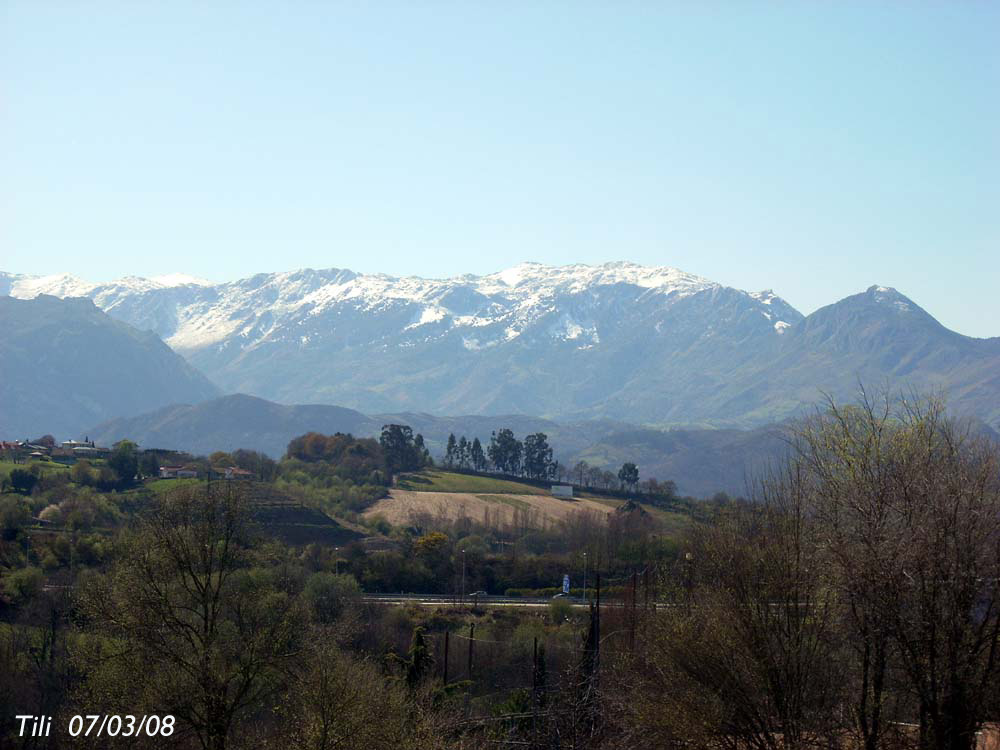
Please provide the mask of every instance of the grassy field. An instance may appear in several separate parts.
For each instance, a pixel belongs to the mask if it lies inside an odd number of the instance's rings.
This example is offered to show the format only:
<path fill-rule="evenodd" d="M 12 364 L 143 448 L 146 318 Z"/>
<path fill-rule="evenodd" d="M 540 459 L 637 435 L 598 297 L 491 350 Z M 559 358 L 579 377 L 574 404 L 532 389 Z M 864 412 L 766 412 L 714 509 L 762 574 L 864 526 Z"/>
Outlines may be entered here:
<path fill-rule="evenodd" d="M 13 469 L 29 469 L 35 466 L 39 466 L 43 474 L 58 471 L 67 471 L 68 467 L 62 464 L 56 462 L 31 460 L 26 463 L 20 463 L 16 464 L 9 461 L 0 461 L 0 480 L 6 480 Z"/>
<path fill-rule="evenodd" d="M 379 500 L 364 512 L 365 517 L 382 516 L 391 523 L 399 525 L 411 523 L 418 516 L 425 514 L 444 517 L 453 520 L 465 517 L 477 520 L 484 520 L 487 510 L 492 517 L 507 523 L 512 522 L 517 511 L 526 512 L 532 517 L 531 525 L 538 525 L 541 521 L 552 522 L 580 512 L 591 512 L 603 519 L 612 509 L 605 505 L 589 500 L 564 500 L 545 494 L 482 493 L 402 490 L 393 488 L 388 497 Z"/>
<path fill-rule="evenodd" d="M 151 480 L 144 483 L 145 487 L 156 494 L 160 494 L 169 490 L 180 487 L 200 484 L 205 484 L 204 480 L 200 480 L 195 478 L 182 478 L 178 479 L 161 479 Z"/>
<path fill-rule="evenodd" d="M 15 463 L 8 461 L 0 461 L 0 472 L 9 473 L 9 471 L 15 468 L 29 469 L 33 466 L 37 465 L 43 470 L 66 470 L 70 467 L 54 461 L 41 461 L 31 460 L 25 463 Z"/>
<path fill-rule="evenodd" d="M 536 520 L 544 518 L 546 522 L 552 522 L 582 511 L 605 517 L 623 504 L 623 499 L 583 493 L 572 500 L 555 499 L 548 491 L 532 485 L 515 481 L 436 470 L 402 475 L 388 496 L 378 501 L 363 513 L 366 517 L 380 516 L 397 525 L 410 523 L 421 513 L 457 519 L 463 517 L 482 519 L 487 511 L 491 514 L 499 513 L 499 518 L 506 522 L 512 521 L 515 511 L 527 512 Z M 662 533 L 673 534 L 686 528 L 693 522 L 689 514 L 644 504 L 643 508 L 656 522 Z"/>
<path fill-rule="evenodd" d="M 401 475 L 397 482 L 398 489 L 420 492 L 436 492 L 486 494 L 549 495 L 548 491 L 529 484 L 483 476 L 476 476 L 438 470 L 431 470 L 417 473 Z"/>

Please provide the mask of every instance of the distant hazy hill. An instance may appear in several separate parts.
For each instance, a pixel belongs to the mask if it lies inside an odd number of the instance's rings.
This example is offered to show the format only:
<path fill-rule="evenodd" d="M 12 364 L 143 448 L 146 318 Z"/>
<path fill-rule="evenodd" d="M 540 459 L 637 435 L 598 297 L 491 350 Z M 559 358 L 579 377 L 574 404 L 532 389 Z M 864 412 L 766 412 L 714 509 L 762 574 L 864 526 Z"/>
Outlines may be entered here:
<path fill-rule="evenodd" d="M 386 422 L 406 423 L 425 436 L 434 455 L 442 454 L 449 433 L 477 437 L 487 444 L 492 431 L 509 426 L 520 439 L 532 432 L 546 432 L 558 460 L 570 467 L 582 458 L 595 465 L 616 470 L 625 460 L 638 462 L 642 476 L 675 480 L 683 492 L 702 496 L 721 491 L 737 494 L 744 492 L 745 477 L 785 450 L 779 427 L 754 430 L 646 430 L 607 420 L 566 423 L 515 415 L 491 416 L 436 417 L 420 413 L 367 416 L 354 410 L 322 405 L 285 406 L 247 395 L 232 395 L 197 404 L 172 406 L 136 417 L 113 420 L 88 430 L 91 437 L 108 444 L 127 436 L 144 446 L 181 449 L 197 453 L 244 448 L 259 449 L 273 456 L 281 456 L 291 438 L 309 431 L 375 436 Z"/>
<path fill-rule="evenodd" d="M 90 436 L 107 444 L 127 436 L 147 448 L 169 448 L 205 454 L 218 450 L 230 451 L 239 448 L 259 450 L 276 457 L 283 454 L 291 438 L 312 431 L 328 434 L 347 432 L 358 435 L 374 435 L 382 424 L 356 411 L 335 406 L 321 405 L 288 406 L 241 394 L 235 394 L 192 405 L 173 405 L 139 416 L 113 419 L 90 429 Z"/>
<path fill-rule="evenodd" d="M 358 274 L 342 268 L 263 274 L 219 285 L 177 276 L 93 284 L 65 275 L 36 278 L 0 274 L 0 292 L 27 298 L 41 292 L 88 296 L 112 316 L 154 331 L 227 391 L 247 392 L 284 403 L 336 403 L 368 413 L 426 411 L 438 414 L 535 414 L 560 419 L 614 419 L 638 424 L 758 427 L 798 414 L 825 393 L 851 398 L 858 382 L 948 391 L 952 408 L 1000 427 L 1000 339 L 972 339 L 947 330 L 911 300 L 889 288 L 874 287 L 804 317 L 771 291 L 749 293 L 671 268 L 618 263 L 551 267 L 528 263 L 488 276 L 463 276 L 442 280 Z"/>
<path fill-rule="evenodd" d="M 114 415 L 142 412 L 177 401 L 198 401 L 218 395 L 216 388 L 153 333 L 139 331 L 105 314 L 88 299 L 40 296 L 30 301 L 0 296 L 0 436 L 7 438 L 33 438 L 48 432 L 63 440 L 80 434 L 82 430 Z"/>

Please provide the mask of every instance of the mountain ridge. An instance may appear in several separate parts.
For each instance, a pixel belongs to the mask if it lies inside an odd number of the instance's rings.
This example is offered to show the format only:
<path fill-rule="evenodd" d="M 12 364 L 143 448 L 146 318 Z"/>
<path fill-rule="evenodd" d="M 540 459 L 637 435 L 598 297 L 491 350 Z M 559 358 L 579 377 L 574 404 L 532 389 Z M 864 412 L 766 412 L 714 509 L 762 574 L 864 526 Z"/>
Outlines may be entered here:
<path fill-rule="evenodd" d="M 876 285 L 804 316 L 772 291 L 746 292 L 677 269 L 620 262 L 594 266 L 579 264 L 557 267 L 526 263 L 492 274 L 435 279 L 357 273 L 338 268 L 261 274 L 217 285 L 184 278 L 155 281 L 132 277 L 96 286 L 64 275 L 32 279 L 0 273 L 0 290 L 19 296 L 45 289 L 86 294 L 108 313 L 139 328 L 151 328 L 226 392 L 247 392 L 280 403 L 334 403 L 366 413 L 424 411 L 440 414 L 532 414 L 564 420 L 610 418 L 652 426 L 691 425 L 749 428 L 795 417 L 824 393 L 849 398 L 859 381 L 948 392 L 956 409 L 1000 427 L 1000 338 L 974 339 L 948 330 L 911 300 L 890 287 Z"/>

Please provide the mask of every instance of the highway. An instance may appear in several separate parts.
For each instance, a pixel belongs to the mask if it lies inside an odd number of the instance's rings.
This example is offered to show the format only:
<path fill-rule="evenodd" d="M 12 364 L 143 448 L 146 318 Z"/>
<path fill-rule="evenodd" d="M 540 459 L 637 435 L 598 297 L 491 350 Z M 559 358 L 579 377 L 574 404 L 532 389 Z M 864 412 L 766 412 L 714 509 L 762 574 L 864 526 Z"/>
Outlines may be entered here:
<path fill-rule="evenodd" d="M 467 595 L 463 598 L 457 595 L 417 594 L 365 594 L 362 599 L 367 603 L 400 605 L 405 604 L 416 604 L 420 606 L 467 606 L 490 607 L 544 608 L 549 606 L 553 599 L 541 597 L 516 597 L 481 595 L 477 597 L 472 595 Z M 585 602 L 578 599 L 565 597 L 572 606 L 583 608 L 587 606 Z"/>
<path fill-rule="evenodd" d="M 412 604 L 434 607 L 443 606 L 470 606 L 499 608 L 546 608 L 553 602 L 553 597 L 511 597 L 495 595 L 481 595 L 476 597 L 468 593 L 464 598 L 456 595 L 420 594 L 364 594 L 363 599 L 366 603 L 395 605 Z M 587 608 L 589 603 L 577 598 L 559 597 L 575 608 Z M 601 607 L 622 607 L 626 604 L 621 600 L 606 601 L 602 600 Z M 657 607 L 650 602 L 651 609 Z M 641 602 L 638 607 L 643 608 Z"/>

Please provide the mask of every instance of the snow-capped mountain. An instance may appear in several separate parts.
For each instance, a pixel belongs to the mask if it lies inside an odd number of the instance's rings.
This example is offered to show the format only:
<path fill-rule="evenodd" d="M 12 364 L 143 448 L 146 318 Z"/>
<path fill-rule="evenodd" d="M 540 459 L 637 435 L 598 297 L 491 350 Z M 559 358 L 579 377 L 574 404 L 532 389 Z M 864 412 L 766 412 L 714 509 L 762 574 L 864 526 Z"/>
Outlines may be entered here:
<path fill-rule="evenodd" d="M 0 274 L 0 293 L 29 298 L 39 293 L 89 297 L 111 316 L 157 334 L 226 391 L 250 393 L 284 403 L 328 403 L 370 412 L 423 411 L 444 414 L 520 413 L 556 417 L 607 417 L 648 424 L 757 425 L 794 414 L 826 392 L 847 396 L 861 378 L 880 383 L 893 376 L 915 387 L 953 386 L 960 399 L 977 409 L 1000 390 L 987 374 L 1000 371 L 1000 340 L 973 340 L 946 330 L 910 300 L 892 289 L 878 286 L 804 317 L 771 290 L 748 293 L 672 268 L 619 263 L 556 267 L 525 263 L 494 274 L 443 279 L 404 278 L 334 269 L 263 274 L 218 285 L 183 276 L 90 283 L 64 275 L 35 278 Z M 977 415 L 995 425 L 1000 417 L 995 407 Z"/>
<path fill-rule="evenodd" d="M 259 275 L 229 283 L 215 284 L 179 273 L 150 279 L 127 277 L 107 283 L 89 283 L 67 274 L 39 277 L 6 275 L 6 294 L 24 299 L 43 294 L 63 297 L 86 296 L 110 314 L 138 326 L 147 325 L 175 349 L 188 354 L 239 336 L 242 350 L 285 336 L 287 326 L 306 327 L 298 337 L 306 343 L 327 333 L 323 316 L 347 308 L 377 315 L 405 313 L 403 342 L 411 344 L 463 331 L 462 344 L 469 350 L 493 347 L 516 338 L 546 317 L 552 339 L 577 341 L 581 348 L 600 342 L 593 320 L 564 313 L 548 321 L 561 300 L 599 288 L 628 288 L 667 307 L 694 294 L 723 287 L 710 281 L 669 267 L 650 268 L 628 263 L 556 267 L 525 263 L 494 274 L 437 280 L 376 274 L 364 275 L 341 269 L 311 270 Z M 801 316 L 769 290 L 746 296 L 760 304 L 760 312 L 779 331 Z"/>

